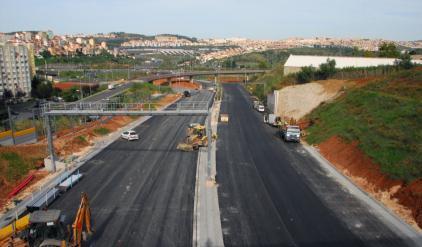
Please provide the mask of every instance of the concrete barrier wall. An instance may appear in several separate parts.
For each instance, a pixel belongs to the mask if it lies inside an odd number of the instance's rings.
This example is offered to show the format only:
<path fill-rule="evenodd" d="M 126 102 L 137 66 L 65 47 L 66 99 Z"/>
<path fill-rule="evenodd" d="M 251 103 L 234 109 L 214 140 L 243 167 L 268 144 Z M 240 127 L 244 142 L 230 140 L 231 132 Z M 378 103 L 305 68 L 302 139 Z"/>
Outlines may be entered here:
<path fill-rule="evenodd" d="M 25 135 L 32 134 L 36 131 L 35 127 L 31 127 L 33 128 L 24 129 L 26 130 L 16 131 L 14 134 L 15 137 L 23 136 Z M 11 130 L 7 130 L 9 131 L 0 132 L 0 139 L 11 138 L 12 136 L 12 132 Z"/>

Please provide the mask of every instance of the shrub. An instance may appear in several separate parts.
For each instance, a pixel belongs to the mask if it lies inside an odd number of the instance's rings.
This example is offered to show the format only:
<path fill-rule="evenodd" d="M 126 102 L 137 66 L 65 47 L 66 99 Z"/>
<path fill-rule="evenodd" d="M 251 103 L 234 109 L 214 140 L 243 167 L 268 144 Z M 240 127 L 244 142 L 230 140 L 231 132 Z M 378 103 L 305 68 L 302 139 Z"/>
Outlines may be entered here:
<path fill-rule="evenodd" d="M 94 129 L 94 133 L 102 136 L 106 135 L 110 133 L 110 130 L 104 127 L 102 127 Z"/>
<path fill-rule="evenodd" d="M 300 72 L 297 73 L 297 79 L 298 83 L 307 83 L 313 80 L 315 75 L 315 70 L 314 68 L 310 66 L 305 66 L 307 67 L 303 67 Z"/>

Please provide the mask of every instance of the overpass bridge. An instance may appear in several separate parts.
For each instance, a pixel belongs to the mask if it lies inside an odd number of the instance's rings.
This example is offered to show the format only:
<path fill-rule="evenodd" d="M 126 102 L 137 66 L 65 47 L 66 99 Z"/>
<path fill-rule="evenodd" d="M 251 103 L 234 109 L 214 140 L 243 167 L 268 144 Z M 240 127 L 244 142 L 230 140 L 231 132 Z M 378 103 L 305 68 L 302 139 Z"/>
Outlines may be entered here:
<path fill-rule="evenodd" d="M 139 78 L 140 79 L 149 82 L 160 79 L 167 79 L 183 77 L 187 77 L 191 80 L 193 77 L 204 76 L 214 76 L 216 77 L 220 75 L 245 75 L 245 77 L 252 74 L 261 74 L 266 72 L 270 70 L 248 70 L 245 69 L 241 70 L 224 70 L 202 71 L 190 71 L 178 73 L 173 73 L 169 71 L 162 71 L 152 72 L 158 74 Z M 61 70 L 62 69 L 57 69 L 49 68 L 45 69 L 41 67 L 38 71 L 39 75 L 58 76 Z M 72 69 L 72 71 L 76 71 L 95 72 L 101 73 L 117 71 L 129 71 L 126 69 Z M 144 69 L 134 69 L 141 71 L 147 71 Z M 134 71 L 132 68 L 130 71 Z"/>
<path fill-rule="evenodd" d="M 144 81 L 151 82 L 162 79 L 168 79 L 169 81 L 173 79 L 173 78 L 188 77 L 190 81 L 191 80 L 195 77 L 202 76 L 214 76 L 216 82 L 218 76 L 223 75 L 244 75 L 247 82 L 249 75 L 260 74 L 267 72 L 269 70 L 215 70 L 213 71 L 194 71 L 178 73 L 163 74 L 144 78 Z"/>

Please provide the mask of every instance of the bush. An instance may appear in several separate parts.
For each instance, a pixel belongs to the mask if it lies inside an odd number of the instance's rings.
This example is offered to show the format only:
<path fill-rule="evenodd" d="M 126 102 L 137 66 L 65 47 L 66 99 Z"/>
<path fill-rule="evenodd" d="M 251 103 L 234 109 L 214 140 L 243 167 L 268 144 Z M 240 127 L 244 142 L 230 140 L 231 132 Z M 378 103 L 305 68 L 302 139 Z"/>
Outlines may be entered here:
<path fill-rule="evenodd" d="M 94 133 L 102 136 L 106 135 L 110 133 L 110 130 L 106 128 L 102 127 L 94 129 Z"/>
<path fill-rule="evenodd" d="M 314 68 L 310 66 L 305 66 L 307 67 L 303 67 L 301 71 L 297 73 L 297 79 L 298 83 L 307 83 L 313 80 L 315 75 L 315 70 Z"/>
<path fill-rule="evenodd" d="M 74 139 L 80 143 L 80 144 L 84 144 L 88 143 L 87 139 L 83 136 L 82 135 L 77 137 Z"/>
<path fill-rule="evenodd" d="M 320 64 L 319 68 L 316 72 L 315 75 L 316 79 L 321 80 L 325 80 L 334 75 L 336 72 L 335 65 L 336 67 L 336 62 L 333 58 L 333 60 L 327 59 L 327 62 L 322 64 Z"/>
<path fill-rule="evenodd" d="M 399 60 L 396 61 L 396 65 L 403 69 L 412 69 L 410 68 L 414 67 L 414 63 L 412 63 L 412 61 L 411 57 L 409 53 L 405 53 L 405 54 L 400 55 Z"/>
<path fill-rule="evenodd" d="M 335 68 L 336 64 L 335 60 L 333 60 L 327 59 L 327 62 L 320 65 L 318 70 L 316 70 L 311 66 L 306 66 L 301 69 L 301 71 L 296 74 L 296 79 L 298 83 L 307 83 L 313 80 L 325 80 L 332 76 L 336 73 L 336 69 Z"/>

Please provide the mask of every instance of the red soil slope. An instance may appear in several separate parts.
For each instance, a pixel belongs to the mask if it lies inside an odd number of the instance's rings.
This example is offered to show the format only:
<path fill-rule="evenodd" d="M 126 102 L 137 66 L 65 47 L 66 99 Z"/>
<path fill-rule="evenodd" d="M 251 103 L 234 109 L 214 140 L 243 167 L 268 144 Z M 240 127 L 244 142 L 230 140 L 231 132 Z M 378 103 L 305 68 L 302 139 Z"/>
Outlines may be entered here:
<path fill-rule="evenodd" d="M 338 137 L 335 136 L 318 145 L 322 155 L 333 164 L 344 174 L 351 178 L 355 183 L 398 214 L 410 224 L 415 225 L 415 221 L 419 227 L 422 228 L 422 179 L 407 184 L 402 181 L 389 178 L 381 172 L 379 165 L 376 164 L 359 149 L 357 142 L 347 143 Z"/>

